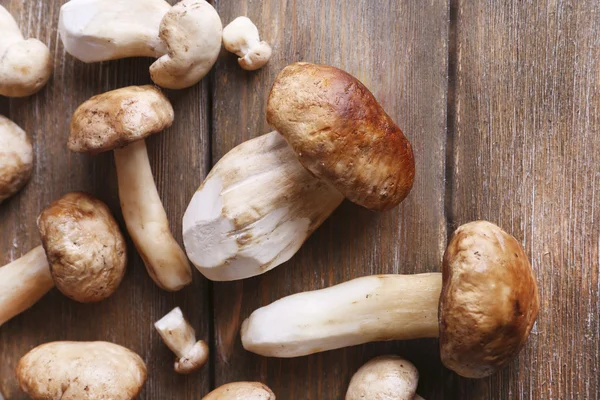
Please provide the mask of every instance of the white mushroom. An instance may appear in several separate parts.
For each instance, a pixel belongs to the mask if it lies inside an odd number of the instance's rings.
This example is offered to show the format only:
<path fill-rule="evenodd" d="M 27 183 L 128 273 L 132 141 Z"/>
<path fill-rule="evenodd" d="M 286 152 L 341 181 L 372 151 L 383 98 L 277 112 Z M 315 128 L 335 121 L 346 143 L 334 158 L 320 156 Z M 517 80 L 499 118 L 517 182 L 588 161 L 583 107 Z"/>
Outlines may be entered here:
<path fill-rule="evenodd" d="M 264 66 L 269 60 L 272 54 L 272 50 L 268 43 L 260 40 L 258 29 L 249 18 L 243 16 L 235 19 L 223 29 L 223 44 L 228 51 L 234 53 L 239 56 L 238 62 L 243 69 L 248 70 L 257 70 Z"/>
<path fill-rule="evenodd" d="M 204 400 L 276 400 L 276 397 L 269 387 L 259 382 L 233 382 L 220 386 L 201 399 Z"/>
<path fill-rule="evenodd" d="M 159 59 L 149 68 L 154 83 L 166 88 L 177 89 L 193 86 L 206 75 L 215 63 L 221 47 L 222 23 L 215 9 L 205 0 L 184 0 L 172 7 L 164 0 L 72 0 L 61 7 L 59 22 L 59 33 L 67 52 L 79 60 L 88 63 L 131 57 L 155 57 Z"/>
<path fill-rule="evenodd" d="M 203 366 L 208 360 L 209 350 L 207 344 L 201 340 L 196 342 L 195 331 L 184 317 L 180 308 L 178 306 L 154 324 L 155 328 L 167 346 L 177 356 L 174 366 L 175 371 L 182 374 L 188 374 L 197 370 Z"/>
<path fill-rule="evenodd" d="M 33 150 L 32 145 L 26 133 L 17 125 L 6 117 L 0 115 L 0 203 L 20 190 L 30 179 L 33 167 Z"/>
<path fill-rule="evenodd" d="M 0 5 L 0 95 L 11 97 L 21 97 L 28 96 L 37 92 L 46 84 L 49 79 L 53 69 L 51 56 L 47 46 L 35 38 L 25 40 L 15 20 L 7 10 Z"/>

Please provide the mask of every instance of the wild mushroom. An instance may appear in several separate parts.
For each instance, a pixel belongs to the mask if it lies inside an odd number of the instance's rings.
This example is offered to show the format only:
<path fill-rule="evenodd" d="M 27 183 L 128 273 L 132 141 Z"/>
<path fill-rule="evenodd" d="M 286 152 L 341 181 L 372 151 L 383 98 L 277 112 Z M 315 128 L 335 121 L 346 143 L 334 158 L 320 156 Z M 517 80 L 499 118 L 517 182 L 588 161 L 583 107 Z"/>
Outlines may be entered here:
<path fill-rule="evenodd" d="M 189 374 L 199 369 L 208 361 L 209 349 L 206 343 L 201 340 L 196 342 L 195 331 L 184 317 L 180 308 L 177 307 L 155 323 L 155 328 L 167 346 L 177 356 L 174 366 L 176 372 L 182 374 Z"/>
<path fill-rule="evenodd" d="M 259 382 L 236 382 L 223 385 L 214 390 L 204 397 L 202 400 L 276 400 L 276 397 L 269 387 Z"/>
<path fill-rule="evenodd" d="M 73 151 L 95 155 L 101 152 L 114 149 L 121 206 L 127 228 L 138 251 L 151 277 L 161 288 L 171 291 L 178 291 L 192 281 L 191 269 L 185 254 L 170 232 L 167 216 L 156 188 L 149 161 L 144 138 L 152 134 L 158 133 L 172 125 L 174 117 L 174 111 L 168 99 L 154 86 L 133 86 L 107 92 L 93 97 L 77 108 L 71 120 L 68 148 Z"/>
<path fill-rule="evenodd" d="M 64 341 L 47 343 L 36 347 L 21 358 L 17 365 L 16 374 L 20 389 L 34 400 L 92 399 L 130 400 L 138 396 L 147 378 L 147 370 L 144 361 L 134 352 L 124 347 L 109 342 L 70 342 Z"/>
<path fill-rule="evenodd" d="M 42 244 L 18 259 L 0 269 L 0 325 L 32 306 L 55 285 L 65 296 L 82 303 L 101 301 L 114 293 L 124 276 L 127 260 L 125 241 L 116 222 L 107 206 L 100 200 L 86 193 L 75 192 L 67 194 L 50 205 L 40 215 L 37 222 Z"/>
<path fill-rule="evenodd" d="M 353 376 L 350 382 L 346 395 L 345 400 L 387 400 L 391 399 L 398 400 L 424 400 L 416 394 L 419 376 L 418 370 L 411 362 L 399 356 L 391 355 L 387 355 L 374 358 L 362 366 Z"/>
<path fill-rule="evenodd" d="M 52 60 L 48 47 L 37 39 L 24 39 L 22 34 L 15 20 L 7 10 L 0 5 L 0 61 L 0 95 L 11 97 L 22 97 L 31 95 L 39 91 L 46 84 L 50 77 L 53 69 Z"/>
<path fill-rule="evenodd" d="M 26 133 L 16 124 L 4 116 L 0 115 L 0 203 L 4 200 L 18 192 L 30 179 L 33 167 L 33 150 L 32 145 Z"/>
<path fill-rule="evenodd" d="M 260 40 L 258 29 L 249 18 L 243 16 L 235 19 L 223 29 L 223 43 L 227 51 L 234 53 L 239 56 L 238 63 L 243 69 L 251 71 L 259 69 L 265 65 L 269 60 L 272 54 L 272 50 L 268 43 Z"/>
<path fill-rule="evenodd" d="M 151 77 L 157 85 L 172 89 L 180 89 L 194 85 L 206 75 L 215 63 L 221 48 L 222 23 L 215 9 L 205 0 L 183 0 L 172 7 L 164 0 L 72 0 L 61 7 L 59 22 L 59 32 L 66 51 L 73 56 L 83 62 L 90 63 L 130 57 L 155 57 L 159 59 L 150 67 Z"/>
<path fill-rule="evenodd" d="M 211 280 L 229 280 L 242 279 L 261 274 L 290 259 L 314 230 L 333 212 L 345 196 L 356 203 L 373 210 L 387 210 L 399 204 L 409 194 L 414 178 L 414 158 L 409 142 L 367 89 L 354 77 L 336 68 L 299 62 L 285 68 L 275 80 L 267 106 L 267 120 L 279 130 L 243 143 L 232 150 L 217 163 L 191 200 L 183 219 L 184 244 L 189 258 L 199 271 Z"/>
<path fill-rule="evenodd" d="M 399 340 L 439 336 L 441 357 L 446 366 L 464 377 L 479 378 L 493 374 L 516 356 L 526 340 L 538 314 L 539 298 L 536 282 L 525 252 L 515 238 L 492 223 L 477 221 L 460 226 L 452 235 L 444 256 L 442 273 L 410 275 L 380 275 L 359 278 L 325 289 L 291 295 L 255 311 L 242 325 L 242 342 L 245 349 L 264 356 L 293 357 L 374 341 Z"/>

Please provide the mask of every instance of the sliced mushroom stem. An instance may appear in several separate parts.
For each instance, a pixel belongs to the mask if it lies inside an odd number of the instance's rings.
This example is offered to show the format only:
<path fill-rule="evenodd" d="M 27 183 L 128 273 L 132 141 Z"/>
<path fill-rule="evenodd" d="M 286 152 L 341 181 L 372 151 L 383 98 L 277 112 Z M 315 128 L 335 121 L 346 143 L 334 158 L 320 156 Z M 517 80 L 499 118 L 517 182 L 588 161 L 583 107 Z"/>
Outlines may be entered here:
<path fill-rule="evenodd" d="M 0 326 L 7 321 L 31 307 L 50 290 L 55 286 L 50 272 L 46 254 L 42 246 L 38 246 L 20 258 L 8 264 L 0 269 Z"/>
<path fill-rule="evenodd" d="M 122 148 L 114 151 L 118 180 L 119 194 L 123 215 L 127 228 L 138 251 L 144 262 L 151 277 L 161 288 L 171 291 L 176 291 L 190 283 L 192 279 L 191 268 L 184 252 L 171 234 L 165 210 L 158 194 L 151 169 L 144 140 L 140 140 Z"/>
<path fill-rule="evenodd" d="M 242 342 L 245 349 L 264 356 L 285 357 L 295 357 L 375 341 L 400 340 L 438 336 L 438 305 L 442 284 L 442 275 L 438 273 L 411 275 L 381 275 L 358 278 L 332 287 L 315 291 L 301 293 L 286 297 L 256 311 L 242 324 Z"/>

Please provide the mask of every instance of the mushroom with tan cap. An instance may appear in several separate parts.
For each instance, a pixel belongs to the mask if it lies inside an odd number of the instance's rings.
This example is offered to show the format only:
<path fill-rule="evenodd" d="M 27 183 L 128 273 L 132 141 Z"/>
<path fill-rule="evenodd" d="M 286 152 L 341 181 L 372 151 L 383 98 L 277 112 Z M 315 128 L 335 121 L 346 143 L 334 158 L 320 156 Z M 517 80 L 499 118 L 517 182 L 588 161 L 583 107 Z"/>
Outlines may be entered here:
<path fill-rule="evenodd" d="M 48 47 L 37 39 L 25 39 L 13 17 L 4 7 L 0 5 L 0 95 L 11 97 L 22 97 L 32 95 L 45 86 L 53 71 L 52 59 Z"/>
<path fill-rule="evenodd" d="M 439 336 L 441 359 L 446 366 L 464 377 L 479 378 L 493 374 L 513 359 L 523 346 L 537 317 L 539 306 L 539 297 L 535 279 L 525 252 L 515 238 L 494 224 L 483 220 L 462 225 L 453 233 L 444 255 L 442 273 L 407 275 L 379 275 L 359 278 L 325 289 L 291 295 L 255 311 L 242 325 L 242 342 L 245 349 L 264 356 L 283 357 L 295 357 L 373 341 L 400 340 Z"/>
<path fill-rule="evenodd" d="M 32 306 L 55 285 L 66 296 L 76 301 L 84 303 L 100 301 L 112 295 L 119 285 L 124 275 L 127 262 L 126 247 L 125 241 L 116 222 L 107 206 L 100 200 L 86 193 L 75 192 L 67 194 L 51 204 L 40 215 L 37 222 L 42 244 L 25 255 L 0 269 L 0 325 Z"/>
<path fill-rule="evenodd" d="M 180 308 L 178 306 L 154 324 L 155 328 L 167 346 L 177 356 L 174 366 L 176 372 L 182 374 L 189 374 L 201 368 L 208 361 L 209 350 L 207 344 L 201 340 L 196 342 L 195 332 L 189 323 L 185 318 Z"/>
<path fill-rule="evenodd" d="M 160 90 L 152 86 L 133 86 L 107 92 L 93 97 L 77 108 L 71 120 L 68 148 L 76 152 L 95 154 L 109 150 L 114 150 L 121 207 L 128 231 L 151 277 L 161 288 L 171 291 L 179 290 L 191 282 L 192 278 L 190 265 L 183 251 L 170 232 L 167 216 L 156 188 L 149 161 L 144 138 L 152 134 L 158 133 L 172 125 L 174 117 L 174 111 L 169 101 Z"/>
<path fill-rule="evenodd" d="M 172 7 L 163 0 L 72 0 L 61 7 L 59 21 L 59 32 L 66 51 L 73 56 L 83 62 L 90 63 L 130 57 L 155 57 L 159 59 L 151 65 L 150 72 L 152 79 L 157 85 L 172 89 L 180 89 L 194 85 L 206 75 L 215 63 L 221 48 L 222 23 L 215 9 L 205 0 L 183 0 Z"/>
<path fill-rule="evenodd" d="M 350 382 L 346 395 L 345 400 L 388 400 L 392 399 L 397 400 L 423 400 L 420 396 L 416 394 L 419 376 L 418 370 L 411 362 L 399 356 L 391 355 L 387 355 L 374 358 L 362 366 L 353 376 Z"/>
<path fill-rule="evenodd" d="M 33 167 L 33 150 L 32 145 L 26 133 L 16 124 L 4 116 L 0 115 L 0 203 L 4 200 L 18 192 L 27 183 L 31 176 Z"/>
<path fill-rule="evenodd" d="M 223 385 L 214 390 L 201 399 L 204 400 L 276 400 L 275 394 L 271 390 L 269 387 L 259 382 L 236 382 Z"/>
<path fill-rule="evenodd" d="M 145 363 L 136 353 L 124 347 L 108 342 L 70 342 L 65 341 L 47 343 L 34 348 L 19 360 L 16 370 L 17 379 L 21 390 L 35 400 L 86 399 L 90 400 L 95 399 L 128 400 L 136 398 L 139 394 L 147 378 L 147 371 Z"/>
<path fill-rule="evenodd" d="M 287 66 L 276 78 L 267 105 L 267 119 L 278 131 L 245 142 L 230 151 L 216 164 L 191 200 L 183 219 L 183 235 L 186 252 L 199 271 L 212 280 L 229 280 L 242 279 L 261 274 L 290 259 L 314 230 L 329 216 L 345 197 L 372 210 L 387 210 L 396 206 L 408 195 L 414 180 L 414 160 L 410 143 L 364 85 L 347 73 L 333 67 L 302 63 Z"/>
<path fill-rule="evenodd" d="M 268 43 L 260 40 L 258 29 L 249 18 L 243 16 L 235 19 L 223 29 L 223 44 L 228 51 L 234 53 L 239 56 L 238 63 L 243 69 L 251 71 L 259 69 L 265 65 L 269 60 L 272 54 L 272 50 Z"/>

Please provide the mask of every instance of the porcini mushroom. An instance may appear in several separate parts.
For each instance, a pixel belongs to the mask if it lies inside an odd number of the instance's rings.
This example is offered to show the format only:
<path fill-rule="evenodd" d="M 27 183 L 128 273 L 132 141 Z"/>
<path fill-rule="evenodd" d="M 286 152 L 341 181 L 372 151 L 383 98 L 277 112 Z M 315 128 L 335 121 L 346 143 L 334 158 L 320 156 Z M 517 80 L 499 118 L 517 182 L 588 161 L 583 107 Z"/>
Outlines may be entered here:
<path fill-rule="evenodd" d="M 26 133 L 16 124 L 4 116 L 0 115 L 0 203 L 20 190 L 30 179 L 33 167 L 33 150 L 32 145 Z"/>
<path fill-rule="evenodd" d="M 110 296 L 118 287 L 124 275 L 127 262 L 125 241 L 116 222 L 107 206 L 100 200 L 86 193 L 75 192 L 67 194 L 47 207 L 40 215 L 37 222 L 42 244 L 25 255 L 0 269 L 0 325 L 29 308 L 34 304 L 55 285 L 64 295 L 78 302 L 97 302 Z"/>
<path fill-rule="evenodd" d="M 397 400 L 414 400 L 422 398 L 416 394 L 419 376 L 418 370 L 411 362 L 399 356 L 391 355 L 387 355 L 374 358 L 362 366 L 353 376 L 350 382 L 346 395 L 345 400 L 388 400 L 392 399 Z"/>
<path fill-rule="evenodd" d="M 183 221 L 184 244 L 190 260 L 207 278 L 214 280 L 229 280 L 242 279 L 261 274 L 290 259 L 314 230 L 333 212 L 345 197 L 372 210 L 387 210 L 399 204 L 409 194 L 414 178 L 414 160 L 411 146 L 401 131 L 376 101 L 373 95 L 354 77 L 336 68 L 299 62 L 285 68 L 275 80 L 267 106 L 267 119 L 278 131 L 245 142 L 230 151 L 216 164 L 189 203 Z"/>
<path fill-rule="evenodd" d="M 174 117 L 173 109 L 169 101 L 160 90 L 152 86 L 133 86 L 107 92 L 93 97 L 77 108 L 71 120 L 68 148 L 72 151 L 93 154 L 114 149 L 121 206 L 127 228 L 138 251 L 151 277 L 161 288 L 171 291 L 179 290 L 192 281 L 191 269 L 185 254 L 170 232 L 167 216 L 156 188 L 148 157 L 144 138 L 152 134 L 158 133 L 172 125 Z"/>
<path fill-rule="evenodd" d="M 201 340 L 196 342 L 195 332 L 189 323 L 185 318 L 180 308 L 178 306 L 154 324 L 155 328 L 167 346 L 177 356 L 174 366 L 176 372 L 182 374 L 188 374 L 197 370 L 203 366 L 208 360 L 209 350 L 207 344 Z"/>
<path fill-rule="evenodd" d="M 138 396 L 147 378 L 147 370 L 144 361 L 134 352 L 124 347 L 108 342 L 70 342 L 64 341 L 47 343 L 34 348 L 19 360 L 16 370 L 17 379 L 21 390 L 35 400 L 88 399 L 130 400 Z"/>
<path fill-rule="evenodd" d="M 259 382 L 236 382 L 223 385 L 214 390 L 204 397 L 202 400 L 276 400 L 276 397 L 269 387 Z"/>
<path fill-rule="evenodd" d="M 223 29 L 223 44 L 228 51 L 234 53 L 239 56 L 238 63 L 243 69 L 251 71 L 259 69 L 265 65 L 269 60 L 272 54 L 272 50 L 268 43 L 260 40 L 258 29 L 249 18 L 243 16 L 235 19 Z"/>
<path fill-rule="evenodd" d="M 221 47 L 222 23 L 215 9 L 205 0 L 183 0 L 172 7 L 164 0 L 72 0 L 61 7 L 59 22 L 59 32 L 66 51 L 73 56 L 83 62 L 90 63 L 130 57 L 155 57 L 159 59 L 150 67 L 151 77 L 157 85 L 172 89 L 180 89 L 194 85 L 206 75 L 215 63 Z"/>
<path fill-rule="evenodd" d="M 484 221 L 476 221 L 461 226 L 453 233 L 443 258 L 443 272 L 412 275 L 380 275 L 359 278 L 325 289 L 291 295 L 255 311 L 242 325 L 242 342 L 245 349 L 264 356 L 293 357 L 374 341 L 399 340 L 439 336 L 441 359 L 446 366 L 464 377 L 479 378 L 493 374 L 516 356 L 525 342 L 538 314 L 539 298 L 536 282 L 525 252 L 516 239 L 494 224 Z"/>
<path fill-rule="evenodd" d="M 46 84 L 50 77 L 53 69 L 52 60 L 48 47 L 37 39 L 26 39 L 25 40 L 13 16 L 0 4 L 0 95 L 11 97 L 22 97 L 31 95 L 39 91 Z"/>

